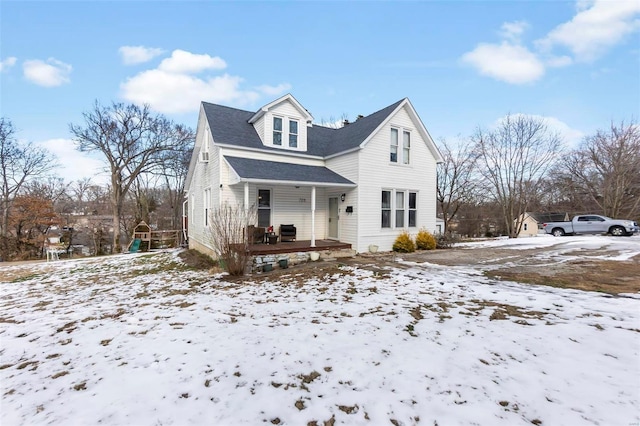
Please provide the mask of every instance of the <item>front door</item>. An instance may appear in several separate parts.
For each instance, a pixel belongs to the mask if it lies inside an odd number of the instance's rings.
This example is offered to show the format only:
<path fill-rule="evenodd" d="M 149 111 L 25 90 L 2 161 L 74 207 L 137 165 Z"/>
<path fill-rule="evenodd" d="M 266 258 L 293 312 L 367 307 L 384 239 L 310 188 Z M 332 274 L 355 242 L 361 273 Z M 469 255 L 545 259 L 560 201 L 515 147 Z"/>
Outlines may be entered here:
<path fill-rule="evenodd" d="M 338 208 L 338 197 L 330 197 L 329 200 L 328 230 L 328 238 L 333 239 L 338 239 L 338 228 L 339 230 L 338 223 L 339 219 Z"/>

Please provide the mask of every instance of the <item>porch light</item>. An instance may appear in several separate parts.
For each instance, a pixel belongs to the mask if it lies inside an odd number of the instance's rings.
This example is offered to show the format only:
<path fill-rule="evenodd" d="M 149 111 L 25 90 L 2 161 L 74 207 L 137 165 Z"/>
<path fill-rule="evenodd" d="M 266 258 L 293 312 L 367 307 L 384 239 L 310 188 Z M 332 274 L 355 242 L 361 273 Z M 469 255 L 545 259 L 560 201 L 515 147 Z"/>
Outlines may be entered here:
<path fill-rule="evenodd" d="M 340 197 L 341 201 L 344 202 L 346 197 L 346 194 L 344 193 L 342 193 Z"/>

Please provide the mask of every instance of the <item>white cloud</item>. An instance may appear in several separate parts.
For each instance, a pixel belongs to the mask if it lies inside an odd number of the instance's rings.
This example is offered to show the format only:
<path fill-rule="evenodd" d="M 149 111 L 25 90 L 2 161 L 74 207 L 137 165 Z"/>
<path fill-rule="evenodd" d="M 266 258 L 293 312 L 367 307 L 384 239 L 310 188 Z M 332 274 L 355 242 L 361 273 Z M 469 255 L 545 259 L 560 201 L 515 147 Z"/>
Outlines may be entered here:
<path fill-rule="evenodd" d="M 142 46 L 123 46 L 119 48 L 119 53 L 121 54 L 124 65 L 131 65 L 143 63 L 148 61 L 161 54 L 165 52 L 159 48 L 150 48 Z"/>
<path fill-rule="evenodd" d="M 284 83 L 276 86 L 262 85 L 257 87 L 256 90 L 265 95 L 272 96 L 276 96 L 286 92 L 291 89 L 291 85 Z"/>
<path fill-rule="evenodd" d="M 481 43 L 472 51 L 467 53 L 462 56 L 462 61 L 473 66 L 482 74 L 512 84 L 521 84 L 533 82 L 543 76 L 545 72 L 544 64 L 531 52 L 525 47 L 505 41 L 500 44 Z"/>
<path fill-rule="evenodd" d="M 54 87 L 70 82 L 69 76 L 72 70 L 72 66 L 62 62 L 53 58 L 49 58 L 46 62 L 41 60 L 28 60 L 23 63 L 23 67 L 24 77 L 28 80 L 38 85 L 46 87 Z"/>
<path fill-rule="evenodd" d="M 179 50 L 175 50 L 171 57 L 163 60 L 158 68 L 144 71 L 128 79 L 120 85 L 121 95 L 124 99 L 139 104 L 148 104 L 155 110 L 162 113 L 184 113 L 197 111 L 201 101 L 238 105 L 239 106 L 252 104 L 264 95 L 273 96 L 284 93 L 292 87 L 287 83 L 274 86 L 264 85 L 245 90 L 241 86 L 244 80 L 240 77 L 227 74 L 198 76 L 194 74 L 226 67 L 226 62 L 219 58 L 206 55 L 199 55 Z"/>
<path fill-rule="evenodd" d="M 556 67 L 556 68 L 568 66 L 574 63 L 571 57 L 564 55 L 566 56 L 554 56 L 550 57 L 545 60 L 545 64 L 549 67 Z"/>
<path fill-rule="evenodd" d="M 87 154 L 76 150 L 74 141 L 70 139 L 56 138 L 35 143 L 45 148 L 57 157 L 57 162 L 60 166 L 54 172 L 66 181 L 71 182 L 88 177 L 96 184 L 105 184 L 109 182 L 108 174 L 105 170 L 105 165 L 102 161 Z"/>
<path fill-rule="evenodd" d="M 167 58 L 163 60 L 158 68 L 159 70 L 172 73 L 198 73 L 205 70 L 210 69 L 218 70 L 226 68 L 226 62 L 218 57 L 212 57 L 206 54 L 195 54 L 182 50 L 174 50 L 170 58 Z"/>
<path fill-rule="evenodd" d="M 8 57 L 0 61 L 0 72 L 5 71 L 9 68 L 14 66 L 18 58 L 14 57 Z"/>
<path fill-rule="evenodd" d="M 577 13 L 571 21 L 562 24 L 553 29 L 547 36 L 535 43 L 542 50 L 549 51 L 558 46 L 568 47 L 579 61 L 592 61 L 598 58 L 613 46 L 619 43 L 628 35 L 640 29 L 640 2 L 636 0 L 619 0 L 615 1 L 603 0 L 598 0 L 590 2 L 581 1 L 577 3 Z"/>
<path fill-rule="evenodd" d="M 525 30 L 529 28 L 529 24 L 524 21 L 515 21 L 513 22 L 506 22 L 502 24 L 500 33 L 502 37 L 508 40 L 515 42 L 519 42 L 521 36 Z"/>
<path fill-rule="evenodd" d="M 474 50 L 466 53 L 462 56 L 462 62 L 472 65 L 482 74 L 513 84 L 521 84 L 535 81 L 543 76 L 547 67 L 557 68 L 571 65 L 576 61 L 592 61 L 620 42 L 628 35 L 640 29 L 640 0 L 576 0 L 576 14 L 570 21 L 560 24 L 543 37 L 534 42 L 535 52 L 521 43 L 521 36 L 529 27 L 528 23 L 522 21 L 504 22 L 500 28 L 501 43 L 479 43 Z M 574 56 L 555 54 L 553 50 L 559 46 L 568 48 Z"/>

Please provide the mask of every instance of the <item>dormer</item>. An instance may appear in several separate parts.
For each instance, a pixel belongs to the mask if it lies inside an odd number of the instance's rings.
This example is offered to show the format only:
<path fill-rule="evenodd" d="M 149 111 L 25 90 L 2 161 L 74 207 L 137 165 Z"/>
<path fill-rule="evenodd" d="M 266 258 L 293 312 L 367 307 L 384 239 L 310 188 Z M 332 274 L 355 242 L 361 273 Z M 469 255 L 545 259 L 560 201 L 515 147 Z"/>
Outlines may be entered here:
<path fill-rule="evenodd" d="M 307 128 L 312 126 L 313 117 L 292 95 L 288 94 L 264 106 L 249 119 L 248 123 L 252 124 L 259 136 L 264 146 L 291 151 L 302 152 L 307 151 Z"/>

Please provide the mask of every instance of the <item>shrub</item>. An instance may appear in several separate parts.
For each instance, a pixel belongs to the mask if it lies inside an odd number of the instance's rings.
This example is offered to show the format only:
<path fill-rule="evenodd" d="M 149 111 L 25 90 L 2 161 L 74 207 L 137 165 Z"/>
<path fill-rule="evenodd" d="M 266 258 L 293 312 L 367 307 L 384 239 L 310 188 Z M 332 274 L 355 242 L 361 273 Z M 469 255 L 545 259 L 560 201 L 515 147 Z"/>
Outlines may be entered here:
<path fill-rule="evenodd" d="M 422 250 L 432 250 L 436 248 L 436 239 L 432 234 L 422 228 L 418 233 L 416 237 L 416 245 L 417 249 Z"/>
<path fill-rule="evenodd" d="M 436 240 L 436 248 L 439 249 L 444 249 L 451 248 L 453 244 L 454 244 L 460 241 L 460 239 L 458 236 L 451 234 L 447 233 L 445 234 L 441 234 L 437 235 Z"/>
<path fill-rule="evenodd" d="M 248 248 L 249 243 L 246 237 L 246 231 L 250 223 L 254 223 L 257 218 L 255 208 L 246 209 L 241 205 L 231 205 L 226 203 L 212 210 L 210 214 L 210 224 L 208 230 L 208 240 L 216 253 L 220 266 L 226 270 L 231 276 L 242 276 L 247 268 L 248 262 L 251 256 Z"/>
<path fill-rule="evenodd" d="M 408 232 L 404 231 L 397 237 L 394 243 L 392 248 L 394 252 L 409 253 L 415 251 L 415 245 L 413 240 Z"/>

